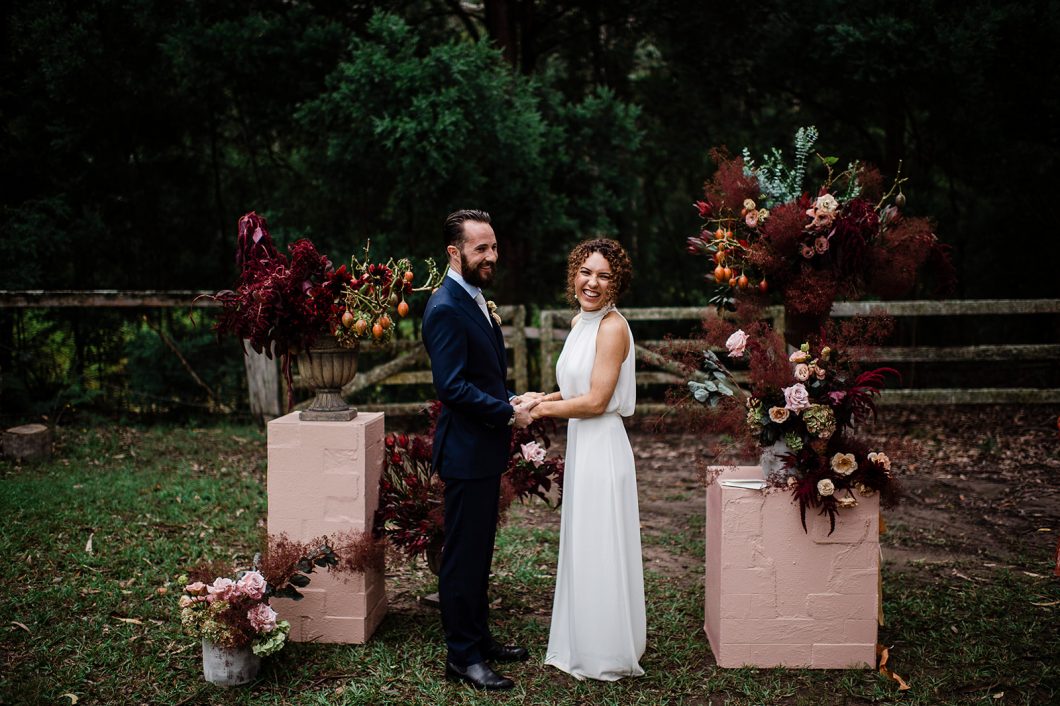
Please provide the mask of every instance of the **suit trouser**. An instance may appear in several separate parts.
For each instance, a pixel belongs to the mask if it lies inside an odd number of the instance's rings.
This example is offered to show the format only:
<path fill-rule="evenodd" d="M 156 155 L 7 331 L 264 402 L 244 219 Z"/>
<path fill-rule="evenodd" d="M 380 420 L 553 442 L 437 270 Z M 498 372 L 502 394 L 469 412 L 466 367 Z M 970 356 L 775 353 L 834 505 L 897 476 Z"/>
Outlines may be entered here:
<path fill-rule="evenodd" d="M 445 478 L 445 537 L 439 576 L 439 589 L 442 619 L 448 650 L 448 660 L 461 668 L 484 661 L 484 653 L 493 643 L 488 626 L 488 584 L 498 517 L 500 475 L 485 478 L 467 479 Z"/>

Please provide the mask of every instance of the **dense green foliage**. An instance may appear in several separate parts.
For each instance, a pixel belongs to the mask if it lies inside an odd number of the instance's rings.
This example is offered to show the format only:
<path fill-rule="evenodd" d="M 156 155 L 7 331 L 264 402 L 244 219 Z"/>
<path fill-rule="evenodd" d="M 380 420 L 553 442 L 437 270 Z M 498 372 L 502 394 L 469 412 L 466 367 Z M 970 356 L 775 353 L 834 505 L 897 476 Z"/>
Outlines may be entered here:
<path fill-rule="evenodd" d="M 219 289 L 232 283 L 235 223 L 252 208 L 266 215 L 281 244 L 306 234 L 340 262 L 372 237 L 381 252 L 438 256 L 439 223 L 450 209 L 472 205 L 492 211 L 503 249 L 496 300 L 548 306 L 561 301 L 564 253 L 575 240 L 600 233 L 617 237 L 630 248 L 637 270 L 630 303 L 660 305 L 704 302 L 703 262 L 684 255 L 684 238 L 697 230 L 694 201 L 713 168 L 707 152 L 716 145 L 759 154 L 775 144 L 787 150 L 795 127 L 814 124 L 822 131 L 818 149 L 841 160 L 865 159 L 893 176 L 901 160 L 911 214 L 933 216 L 940 238 L 953 246 L 960 282 L 957 297 L 1055 296 L 1052 268 L 1060 250 L 1042 214 L 1058 186 L 1060 78 L 1043 68 L 1058 65 L 1060 6 L 1046 0 L 1001 4 L 980 0 L 960 3 L 726 2 L 592 2 L 488 0 L 480 4 L 419 0 L 415 2 L 161 2 L 157 0 L 41 0 L 4 5 L 0 57 L 0 152 L 9 181 L 0 196 L 0 289 L 107 288 Z M 12 369 L 13 319 L 0 315 L 0 369 Z M 48 321 L 76 337 L 68 316 L 51 313 Z M 82 329 L 105 327 L 105 317 L 83 316 Z"/>

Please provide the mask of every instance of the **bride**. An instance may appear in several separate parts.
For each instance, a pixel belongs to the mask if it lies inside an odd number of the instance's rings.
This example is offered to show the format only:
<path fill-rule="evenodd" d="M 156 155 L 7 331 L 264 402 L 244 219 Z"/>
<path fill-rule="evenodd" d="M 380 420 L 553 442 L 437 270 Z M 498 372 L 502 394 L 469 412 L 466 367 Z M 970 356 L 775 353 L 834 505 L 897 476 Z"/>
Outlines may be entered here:
<path fill-rule="evenodd" d="M 569 419 L 566 454 L 558 564 L 551 627 L 545 662 L 580 679 L 612 680 L 645 674 L 638 661 L 645 651 L 646 623 L 637 490 L 633 455 L 621 417 L 633 415 L 635 404 L 635 358 L 631 330 L 613 304 L 630 283 L 632 268 L 628 255 L 617 241 L 597 238 L 578 244 L 568 258 L 568 298 L 580 307 L 557 364 L 558 393 L 529 393 L 539 400 L 530 413 L 534 418 L 553 417 Z"/>

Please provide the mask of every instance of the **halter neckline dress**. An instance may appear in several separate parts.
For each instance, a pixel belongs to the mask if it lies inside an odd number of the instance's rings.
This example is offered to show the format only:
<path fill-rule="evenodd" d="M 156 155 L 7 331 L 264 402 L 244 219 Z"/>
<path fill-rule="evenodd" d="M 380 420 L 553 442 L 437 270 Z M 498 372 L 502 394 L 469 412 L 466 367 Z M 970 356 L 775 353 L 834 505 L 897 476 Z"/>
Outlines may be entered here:
<path fill-rule="evenodd" d="M 621 365 L 618 382 L 604 413 L 593 418 L 569 420 L 565 464 L 558 565 L 550 634 L 545 663 L 581 679 L 613 680 L 645 674 L 639 663 L 647 642 L 638 499 L 633 454 L 621 417 L 633 415 L 636 400 L 635 357 L 632 334 L 626 322 L 630 344 L 628 353 Z M 593 312 L 582 311 L 565 342 L 557 366 L 557 380 L 564 400 L 587 394 L 596 353 L 596 341 L 602 319 L 614 309 L 609 307 Z"/>

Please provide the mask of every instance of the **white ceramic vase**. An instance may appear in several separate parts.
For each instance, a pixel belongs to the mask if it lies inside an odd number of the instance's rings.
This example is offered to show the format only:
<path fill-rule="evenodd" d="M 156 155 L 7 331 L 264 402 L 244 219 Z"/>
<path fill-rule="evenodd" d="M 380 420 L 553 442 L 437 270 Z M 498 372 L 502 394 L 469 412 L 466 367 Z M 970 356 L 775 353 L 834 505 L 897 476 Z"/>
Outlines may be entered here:
<path fill-rule="evenodd" d="M 250 646 L 238 648 L 229 648 L 217 645 L 203 638 L 202 645 L 204 678 L 211 683 L 223 686 L 234 686 L 248 683 L 256 677 L 260 666 L 261 659 L 254 654 Z"/>

